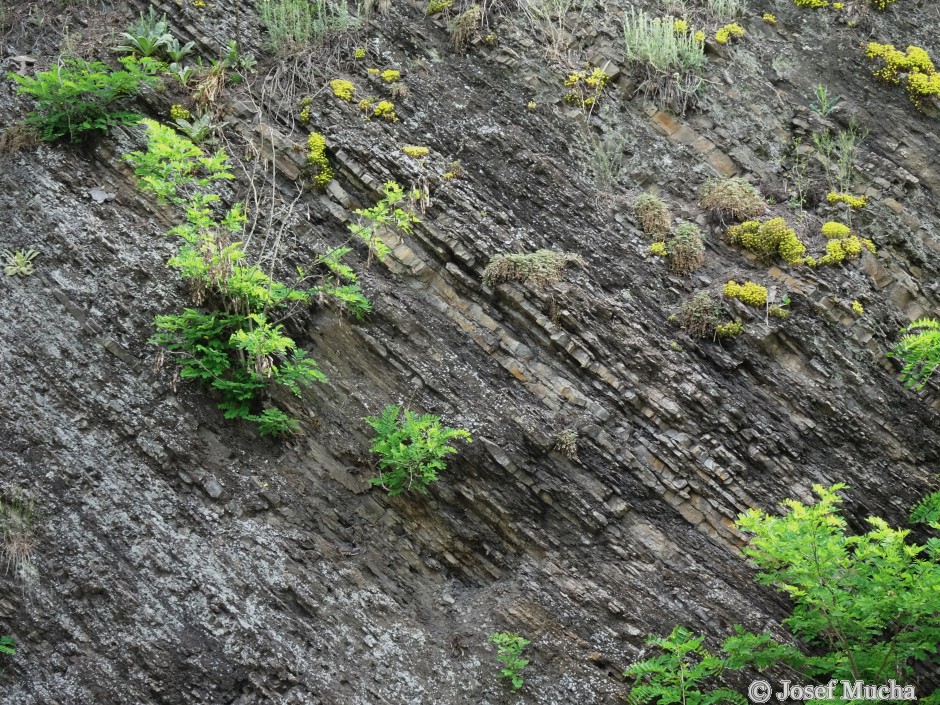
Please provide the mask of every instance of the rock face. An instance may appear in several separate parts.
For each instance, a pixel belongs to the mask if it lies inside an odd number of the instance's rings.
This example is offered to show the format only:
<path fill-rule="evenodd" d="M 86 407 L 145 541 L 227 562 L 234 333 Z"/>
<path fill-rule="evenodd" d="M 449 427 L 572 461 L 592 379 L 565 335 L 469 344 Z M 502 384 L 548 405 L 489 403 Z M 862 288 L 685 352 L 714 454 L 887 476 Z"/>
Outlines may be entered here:
<path fill-rule="evenodd" d="M 779 2 L 775 28 L 749 10 L 744 40 L 709 57 L 710 82 L 698 111 L 677 119 L 636 97 L 619 42 L 619 8 L 569 14 L 567 40 L 573 62 L 607 60 L 618 82 L 592 117 L 561 102 L 566 70 L 546 57 L 532 29 L 506 8 L 488 18 L 496 43 L 476 39 L 465 55 L 451 50 L 445 23 L 413 4 L 394 5 L 339 44 L 319 74 L 290 75 L 262 50 L 257 20 L 248 6 L 165 7 L 175 33 L 211 58 L 235 35 L 263 61 L 247 83 L 229 87 L 217 107 L 227 149 L 246 170 L 224 195 L 247 202 L 257 221 L 248 249 L 289 269 L 346 240 L 351 208 L 370 205 L 390 178 L 429 193 L 412 236 L 386 235 L 393 254 L 368 266 L 363 249 L 354 263 L 376 312 L 360 323 L 322 306 L 300 313 L 288 326 L 330 378 L 298 400 L 280 400 L 302 420 L 304 434 L 284 443 L 259 438 L 250 427 L 224 420 L 205 390 L 176 381 L 148 342 L 153 316 L 188 306 L 186 291 L 165 264 L 175 245 L 162 235 L 178 216 L 139 193 L 122 155 L 142 145 L 140 129 L 120 129 L 90 148 L 48 145 L 0 155 L 0 250 L 37 249 L 36 275 L 2 278 L 0 459 L 7 496 L 19 487 L 34 501 L 32 566 L 0 577 L 0 630 L 19 642 L 0 677 L 4 703 L 149 703 L 616 703 L 626 688 L 619 672 L 641 652 L 644 637 L 681 623 L 720 639 L 737 623 L 772 631 L 789 610 L 785 599 L 755 584 L 732 521 L 740 511 L 794 497 L 810 502 L 812 484 L 849 483 L 846 513 L 856 530 L 870 514 L 901 524 L 911 504 L 934 488 L 940 455 L 940 404 L 935 383 L 919 396 L 903 390 L 884 355 L 901 324 L 938 311 L 940 234 L 938 122 L 913 110 L 900 89 L 881 86 L 867 75 L 860 36 L 923 46 L 937 59 L 937 9 L 902 0 L 887 15 L 864 14 L 856 27 Z M 653 258 L 627 204 L 642 188 L 659 192 L 678 216 L 705 224 L 695 192 L 716 174 L 745 175 L 777 199 L 770 211 L 795 223 L 786 141 L 847 125 L 850 116 L 870 131 L 859 150 L 854 183 L 872 199 L 854 224 L 879 250 L 841 268 L 767 267 L 723 243 L 718 230 L 707 231 L 705 268 L 680 279 Z M 389 497 L 370 487 L 369 429 L 361 419 L 391 402 L 434 413 L 474 435 L 429 494 Z M 794 314 L 783 322 L 727 305 L 747 331 L 732 343 L 690 339 L 667 319 L 684 297 L 736 277 L 766 284 L 779 302 L 787 294 Z M 145 3 L 126 10 L 69 9 L 41 31 L 14 7 L 4 44 L 5 56 L 34 55 L 41 70 L 63 50 L 61 26 L 87 57 L 112 26 L 121 30 Z M 586 263 L 549 291 L 482 283 L 482 268 L 494 254 L 547 248 L 580 254 Z M 399 123 L 370 120 L 322 88 L 334 77 L 349 78 L 363 97 L 388 97 L 389 88 L 365 70 L 397 68 L 409 93 L 394 98 Z M 495 630 L 513 630 L 532 640 L 524 691 L 509 697 L 486 637 Z M 310 128 L 324 133 L 336 178 L 325 191 L 311 190 L 302 152 Z M 601 193 L 589 136 L 623 136 L 620 182 Z M 827 120 L 803 107 L 820 81 L 846 100 Z M 177 87 L 144 96 L 140 111 L 163 119 L 185 95 Z M 0 97 L 3 124 L 11 124 L 27 106 L 5 82 Z M 553 448 L 562 429 L 578 431 L 576 459 Z M 822 249 L 817 210 L 802 233 L 814 248 Z M 313 96 L 309 127 L 296 120 L 298 99 Z M 407 143 L 431 148 L 423 161 L 400 152 Z M 346 60 L 357 45 L 368 49 L 365 61 Z"/>

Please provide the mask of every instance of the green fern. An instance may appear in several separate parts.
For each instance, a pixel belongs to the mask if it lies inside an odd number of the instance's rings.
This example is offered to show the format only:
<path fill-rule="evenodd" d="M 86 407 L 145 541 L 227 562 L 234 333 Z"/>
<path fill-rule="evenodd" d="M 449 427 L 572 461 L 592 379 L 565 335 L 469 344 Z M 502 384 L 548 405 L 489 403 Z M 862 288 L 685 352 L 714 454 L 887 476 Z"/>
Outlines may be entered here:
<path fill-rule="evenodd" d="M 652 703 L 659 705 L 670 705 L 675 702 L 687 705 L 713 705 L 717 703 L 732 703 L 736 705 L 746 705 L 747 701 L 743 696 L 727 688 L 717 687 L 703 692 L 702 687 L 718 682 L 727 662 L 711 654 L 703 645 L 704 637 L 695 635 L 680 624 L 666 637 L 651 636 L 645 643 L 659 648 L 666 653 L 632 664 L 624 673 L 625 677 L 634 679 L 627 701 L 633 705 Z"/>
<path fill-rule="evenodd" d="M 385 488 L 393 496 L 412 488 L 422 493 L 426 493 L 428 485 L 438 479 L 438 473 L 446 468 L 444 457 L 458 450 L 447 443 L 454 439 L 472 440 L 468 430 L 441 427 L 441 418 L 429 414 L 419 415 L 395 405 L 388 405 L 379 417 L 368 417 L 364 419 L 376 432 L 370 451 L 379 454 L 380 477 L 371 479 L 371 484 Z"/>
<path fill-rule="evenodd" d="M 940 364 L 940 320 L 927 318 L 923 318 L 915 321 L 900 332 L 904 335 L 887 356 L 901 360 L 904 365 L 901 374 L 901 380 L 908 389 L 922 390 Z"/>

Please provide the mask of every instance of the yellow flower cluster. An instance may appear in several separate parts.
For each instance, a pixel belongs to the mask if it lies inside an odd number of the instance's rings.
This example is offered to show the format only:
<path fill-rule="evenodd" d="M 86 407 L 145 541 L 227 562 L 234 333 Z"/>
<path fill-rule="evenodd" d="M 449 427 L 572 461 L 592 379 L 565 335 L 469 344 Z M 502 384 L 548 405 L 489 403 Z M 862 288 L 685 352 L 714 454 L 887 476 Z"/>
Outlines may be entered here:
<path fill-rule="evenodd" d="M 834 10 L 841 11 L 844 7 L 844 3 L 838 2 L 832 4 L 832 6 Z"/>
<path fill-rule="evenodd" d="M 430 153 L 428 147 L 410 145 L 406 145 L 401 148 L 404 153 L 413 158 L 418 159 L 426 156 Z"/>
<path fill-rule="evenodd" d="M 800 7 L 818 8 L 822 8 L 830 6 L 828 0 L 794 0 L 795 4 Z"/>
<path fill-rule="evenodd" d="M 863 195 L 859 196 L 855 196 L 847 193 L 829 192 L 827 195 L 827 201 L 831 204 L 844 203 L 851 208 L 861 208 L 867 206 L 867 196 Z"/>
<path fill-rule="evenodd" d="M 326 145 L 326 141 L 323 135 L 319 133 L 310 133 L 308 140 L 308 163 L 316 169 L 316 173 L 314 180 L 317 185 L 322 187 L 329 183 L 333 177 L 333 171 L 325 154 Z"/>
<path fill-rule="evenodd" d="M 331 80 L 329 84 L 335 96 L 340 99 L 348 102 L 352 100 L 355 89 L 354 84 L 349 81 L 340 79 L 334 79 L 336 80 Z"/>
<path fill-rule="evenodd" d="M 299 117 L 300 121 L 305 125 L 309 121 L 311 116 L 310 111 L 310 106 L 312 102 L 312 98 L 307 97 L 301 100 L 300 104 L 301 110 Z"/>
<path fill-rule="evenodd" d="M 699 30 L 695 32 L 694 37 L 695 41 L 701 44 L 705 42 L 706 36 L 705 30 Z"/>
<path fill-rule="evenodd" d="M 851 231 L 849 227 L 840 223 L 831 221 L 824 224 L 821 229 L 823 235 L 828 239 L 840 239 L 849 235 Z"/>
<path fill-rule="evenodd" d="M 667 248 L 665 242 L 653 242 L 649 247 L 649 251 L 651 255 L 664 257 L 667 256 Z"/>
<path fill-rule="evenodd" d="M 354 60 L 363 60 L 366 56 L 366 49 L 361 47 L 355 49 L 354 54 Z"/>
<path fill-rule="evenodd" d="M 676 34 L 684 34 L 688 32 L 690 28 L 689 22 L 684 19 L 676 19 L 673 26 Z"/>
<path fill-rule="evenodd" d="M 171 119 L 175 120 L 179 119 L 188 120 L 191 118 L 191 113 L 180 104 L 175 104 L 171 106 L 170 115 Z"/>
<path fill-rule="evenodd" d="M 381 79 L 387 83 L 392 83 L 397 82 L 400 78 L 400 72 L 396 70 L 391 69 L 387 69 L 381 73 Z"/>
<path fill-rule="evenodd" d="M 851 307 L 853 311 L 857 316 L 861 316 L 864 312 L 864 308 L 862 304 L 857 300 L 853 300 Z"/>
<path fill-rule="evenodd" d="M 881 67 L 874 70 L 873 74 L 891 84 L 901 84 L 903 74 L 910 100 L 920 109 L 924 98 L 932 96 L 940 96 L 940 76 L 926 50 L 916 46 L 908 46 L 906 52 L 899 51 L 892 45 L 872 42 L 867 45 L 866 55 L 869 59 L 882 62 Z"/>
<path fill-rule="evenodd" d="M 374 117 L 379 117 L 390 122 L 398 122 L 398 118 L 395 112 L 395 107 L 392 102 L 382 100 L 375 107 L 373 114 Z"/>
<path fill-rule="evenodd" d="M 750 306 L 758 307 L 762 307 L 766 305 L 768 296 L 768 290 L 764 287 L 753 282 L 747 281 L 743 284 L 738 284 L 735 280 L 730 280 L 723 287 L 723 293 L 730 298 L 735 298 Z"/>
<path fill-rule="evenodd" d="M 764 13 L 762 18 L 765 23 L 772 25 L 776 25 L 776 18 L 774 14 L 768 13 Z"/>
<path fill-rule="evenodd" d="M 744 36 L 745 31 L 741 26 L 736 23 L 731 23 L 720 28 L 716 31 L 715 38 L 716 42 L 725 45 L 731 38 Z"/>
<path fill-rule="evenodd" d="M 818 266 L 840 264 L 846 259 L 851 260 L 855 259 L 860 256 L 863 247 L 874 253 L 874 245 L 869 239 L 862 239 L 853 235 L 848 237 L 827 241 L 826 252 L 828 253 L 814 262 L 813 266 Z"/>
<path fill-rule="evenodd" d="M 564 97 L 565 102 L 577 105 L 586 110 L 595 104 L 600 97 L 602 92 L 610 82 L 610 76 L 601 69 L 594 67 L 590 74 L 586 72 L 576 72 L 569 74 L 563 85 L 571 89 Z"/>
<path fill-rule="evenodd" d="M 886 9 L 888 5 L 891 5 L 896 0 L 870 0 L 871 4 L 877 9 L 882 11 Z"/>
<path fill-rule="evenodd" d="M 783 218 L 775 218 L 762 223 L 755 220 L 745 222 L 737 226 L 730 227 L 726 233 L 726 238 L 733 244 L 739 244 L 764 259 L 772 259 L 778 255 L 790 264 L 802 264 L 806 250 L 806 246 L 796 235 Z"/>

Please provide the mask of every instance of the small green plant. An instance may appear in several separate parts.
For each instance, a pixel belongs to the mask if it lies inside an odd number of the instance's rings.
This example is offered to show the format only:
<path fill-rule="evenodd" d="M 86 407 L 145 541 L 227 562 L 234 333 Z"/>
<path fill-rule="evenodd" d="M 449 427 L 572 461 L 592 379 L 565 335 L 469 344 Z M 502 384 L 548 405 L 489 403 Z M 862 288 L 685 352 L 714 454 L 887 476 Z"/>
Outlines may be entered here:
<path fill-rule="evenodd" d="M 632 705 L 651 703 L 658 705 L 670 705 L 676 703 L 687 705 L 711 705 L 724 702 L 747 705 L 748 701 L 741 695 L 727 688 L 716 688 L 702 692 L 703 688 L 719 678 L 727 665 L 727 661 L 714 655 L 703 645 L 704 637 L 695 635 L 684 626 L 676 626 L 668 637 L 648 637 L 646 644 L 660 648 L 662 654 L 633 664 L 624 673 L 624 677 L 634 679 L 627 701 Z"/>
<path fill-rule="evenodd" d="M 414 223 L 421 222 L 413 213 L 398 206 L 405 198 L 405 194 L 401 186 L 392 180 L 384 184 L 383 189 L 384 196 L 371 208 L 355 210 L 360 217 L 360 222 L 348 226 L 353 235 L 367 244 L 369 248 L 369 264 L 373 255 L 380 258 L 390 253 L 392 249 L 381 239 L 381 230 L 392 227 L 404 233 L 410 233 Z"/>
<path fill-rule="evenodd" d="M 565 268 L 570 263 L 584 267 L 584 261 L 579 255 L 571 253 L 560 253 L 548 250 L 539 250 L 531 254 L 501 254 L 493 257 L 484 270 L 483 281 L 486 286 L 492 286 L 501 282 L 514 281 L 538 288 L 544 288 L 560 281 Z"/>
<path fill-rule="evenodd" d="M 554 448 L 570 460 L 578 460 L 577 443 L 579 435 L 577 431 L 571 428 L 566 428 L 556 434 Z"/>
<path fill-rule="evenodd" d="M 33 260 L 37 257 L 39 253 L 31 248 L 27 250 L 18 250 L 14 252 L 4 251 L 3 255 L 4 259 L 4 274 L 7 276 L 15 276 L 26 277 L 32 275 L 34 272 Z"/>
<path fill-rule="evenodd" d="M 822 84 L 818 84 L 815 91 L 815 101 L 809 105 L 810 109 L 824 117 L 826 117 L 835 112 L 842 100 L 840 97 L 831 95 L 826 86 Z"/>
<path fill-rule="evenodd" d="M 168 25 L 165 14 L 162 18 L 157 18 L 154 8 L 150 6 L 148 18 L 141 13 L 138 21 L 119 36 L 124 37 L 126 44 L 115 47 L 115 50 L 145 57 L 152 57 L 164 51 L 174 39 L 168 31 Z M 175 48 L 179 50 L 178 43 Z"/>
<path fill-rule="evenodd" d="M 0 536 L 2 536 L 2 553 L 4 570 L 11 573 L 26 584 L 36 577 L 37 571 L 33 561 L 33 554 L 36 546 L 34 527 L 35 506 L 33 501 L 27 497 L 19 487 L 14 486 L 6 491 L 0 498 Z"/>
<path fill-rule="evenodd" d="M 104 131 L 117 124 L 133 125 L 140 121 L 140 116 L 120 108 L 130 99 L 137 95 L 143 86 L 158 84 L 155 73 L 161 65 L 152 59 L 123 58 L 124 71 L 111 71 L 106 65 L 95 62 L 90 63 L 76 58 L 63 60 L 62 64 L 46 72 L 39 72 L 33 78 L 12 73 L 7 75 L 18 84 L 18 92 L 33 98 L 37 104 L 36 109 L 28 115 L 26 122 L 39 132 L 43 141 L 53 141 L 65 137 L 77 142 L 91 132 Z"/>
<path fill-rule="evenodd" d="M 164 47 L 164 52 L 169 62 L 172 63 L 180 64 L 184 58 L 191 53 L 196 43 L 190 41 L 182 46 L 177 38 L 171 37 Z"/>
<path fill-rule="evenodd" d="M 222 128 L 229 123 L 213 123 L 210 114 L 208 111 L 202 115 L 194 119 L 188 119 L 181 117 L 174 120 L 178 130 L 194 143 L 201 145 L 213 145 L 218 141 L 211 135 Z"/>
<path fill-rule="evenodd" d="M 516 634 L 508 632 L 495 632 L 488 637 L 488 642 L 497 647 L 497 659 L 501 661 L 503 665 L 500 671 L 500 677 L 510 681 L 512 691 L 515 692 L 521 689 L 524 683 L 522 673 L 529 661 L 521 657 L 524 649 L 531 642 Z"/>
<path fill-rule="evenodd" d="M 903 365 L 901 380 L 908 389 L 922 390 L 940 365 L 940 319 L 922 318 L 913 322 L 901 331 L 902 336 L 887 356 L 899 360 Z"/>
<path fill-rule="evenodd" d="M 14 640 L 9 636 L 0 636 L 0 653 L 10 655 L 16 654 L 16 644 Z"/>
<path fill-rule="evenodd" d="M 309 165 L 314 169 L 314 183 L 320 187 L 324 187 L 333 179 L 334 173 L 326 154 L 326 141 L 324 135 L 314 132 L 309 135 L 307 160 Z"/>
<path fill-rule="evenodd" d="M 266 0 L 258 4 L 258 13 L 262 24 L 267 31 L 267 44 L 276 54 L 285 55 L 320 46 L 329 37 L 349 30 L 356 25 L 356 19 L 349 13 L 348 4 L 343 0 L 334 3 L 327 0 Z"/>
<path fill-rule="evenodd" d="M 673 17 L 655 18 L 631 5 L 630 11 L 624 15 L 623 28 L 626 61 L 641 71 L 640 89 L 651 99 L 661 101 L 671 106 L 681 114 L 695 101 L 695 97 L 703 84 L 702 71 L 706 63 L 703 43 L 691 32 L 676 32 Z"/>
<path fill-rule="evenodd" d="M 430 484 L 438 479 L 438 474 L 446 468 L 445 457 L 458 451 L 448 443 L 460 439 L 472 442 L 470 434 L 467 430 L 442 427 L 440 418 L 429 414 L 419 415 L 396 405 L 388 405 L 379 417 L 368 417 L 364 419 L 374 430 L 376 434 L 369 451 L 379 455 L 380 476 L 370 480 L 371 484 L 386 489 L 391 496 L 412 489 L 425 494 Z"/>

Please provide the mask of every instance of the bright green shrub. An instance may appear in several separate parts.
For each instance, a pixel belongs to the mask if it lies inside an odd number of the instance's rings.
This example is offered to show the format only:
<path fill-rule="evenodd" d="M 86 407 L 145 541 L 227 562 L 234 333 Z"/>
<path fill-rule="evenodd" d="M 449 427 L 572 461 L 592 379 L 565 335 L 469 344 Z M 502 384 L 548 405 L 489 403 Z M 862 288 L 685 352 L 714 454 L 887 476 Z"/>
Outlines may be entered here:
<path fill-rule="evenodd" d="M 358 239 L 366 243 L 369 249 L 369 264 L 372 256 L 383 257 L 392 252 L 380 236 L 382 228 L 393 227 L 404 233 L 411 233 L 413 223 L 420 222 L 413 213 L 398 206 L 405 198 L 404 190 L 397 182 L 389 181 L 383 185 L 383 197 L 371 208 L 355 210 L 360 217 L 360 222 L 348 226 L 351 233 Z"/>
<path fill-rule="evenodd" d="M 499 677 L 509 679 L 511 683 L 511 688 L 513 692 L 520 690 L 524 682 L 522 675 L 524 669 L 530 661 L 521 658 L 523 650 L 531 642 L 513 633 L 496 632 L 490 635 L 488 642 L 497 646 L 497 657 L 503 664 Z"/>
<path fill-rule="evenodd" d="M 893 677 L 902 683 L 914 677 L 914 663 L 928 661 L 937 654 L 940 635 L 940 546 L 934 538 L 927 546 L 907 542 L 909 531 L 892 529 L 882 518 L 868 517 L 869 532 L 858 535 L 846 534 L 847 522 L 837 513 L 841 499 L 836 493 L 846 485 L 838 484 L 831 487 L 813 486 L 820 500 L 814 505 L 805 505 L 795 500 L 785 500 L 786 514 L 776 517 L 755 508 L 740 516 L 736 524 L 751 537 L 744 551 L 758 566 L 757 581 L 788 595 L 794 603 L 792 615 L 783 621 L 795 637 L 815 651 L 809 657 L 789 644 L 775 641 L 772 636 L 747 634 L 738 627 L 738 634 L 724 643 L 734 667 L 749 665 L 764 667 L 781 661 L 810 677 L 880 684 Z M 940 693 L 922 695 L 921 702 L 939 702 Z"/>
<path fill-rule="evenodd" d="M 105 132 L 116 124 L 133 125 L 142 118 L 137 114 L 123 109 L 129 100 L 138 94 L 143 86 L 158 84 L 155 73 L 161 65 L 149 59 L 126 58 L 121 60 L 125 70 L 113 71 L 103 63 L 68 58 L 59 66 L 31 77 L 11 73 L 7 76 L 18 84 L 17 92 L 31 97 L 37 102 L 36 109 L 28 114 L 26 122 L 37 130 L 44 141 L 54 141 L 63 137 L 78 141 L 95 131 Z"/>
<path fill-rule="evenodd" d="M 751 634 L 738 625 L 722 646 L 723 658 L 701 649 L 701 639 L 679 626 L 667 639 L 650 639 L 648 643 L 660 645 L 667 654 L 634 665 L 626 674 L 637 679 L 628 699 L 635 705 L 650 702 L 665 705 L 688 703 L 747 702 L 735 692 L 703 691 L 703 686 L 720 682 L 724 671 L 752 668 L 763 670 L 777 666 L 799 675 L 798 683 L 809 684 L 845 681 L 879 685 L 894 679 L 901 685 L 916 679 L 916 669 L 928 673 L 940 641 L 940 541 L 934 538 L 922 546 L 908 541 L 909 531 L 892 529 L 882 518 L 868 517 L 869 532 L 858 535 L 846 534 L 847 522 L 837 511 L 842 500 L 836 493 L 846 486 L 839 483 L 828 488 L 813 486 L 819 500 L 814 506 L 786 499 L 783 517 L 754 508 L 738 517 L 737 526 L 751 537 L 743 552 L 758 566 L 757 581 L 788 595 L 793 603 L 792 614 L 783 621 L 796 642 L 808 649 L 810 656 L 788 641 L 779 641 L 769 634 Z M 910 519 L 940 529 L 940 493 L 933 493 L 915 506 Z M 929 705 L 940 704 L 940 692 L 917 693 L 919 702 Z M 862 702 L 844 700 L 841 685 L 837 685 L 834 702 Z"/>
<path fill-rule="evenodd" d="M 16 654 L 16 643 L 11 637 L 7 636 L 0 636 L 0 653 L 10 655 Z"/>
<path fill-rule="evenodd" d="M 907 388 L 918 390 L 923 388 L 940 365 L 940 319 L 922 318 L 913 322 L 901 331 L 902 336 L 888 356 L 900 360 L 904 366 L 901 375 L 901 380 Z"/>
<path fill-rule="evenodd" d="M 412 488 L 422 493 L 426 493 L 428 485 L 438 479 L 438 473 L 446 468 L 445 456 L 457 453 L 457 449 L 448 444 L 451 440 L 460 439 L 472 442 L 469 431 L 441 426 L 441 418 L 429 414 L 419 415 L 395 405 L 388 405 L 379 417 L 366 417 L 365 421 L 377 432 L 369 451 L 379 455 L 380 476 L 371 480 L 371 484 L 382 487 L 394 496 Z"/>

